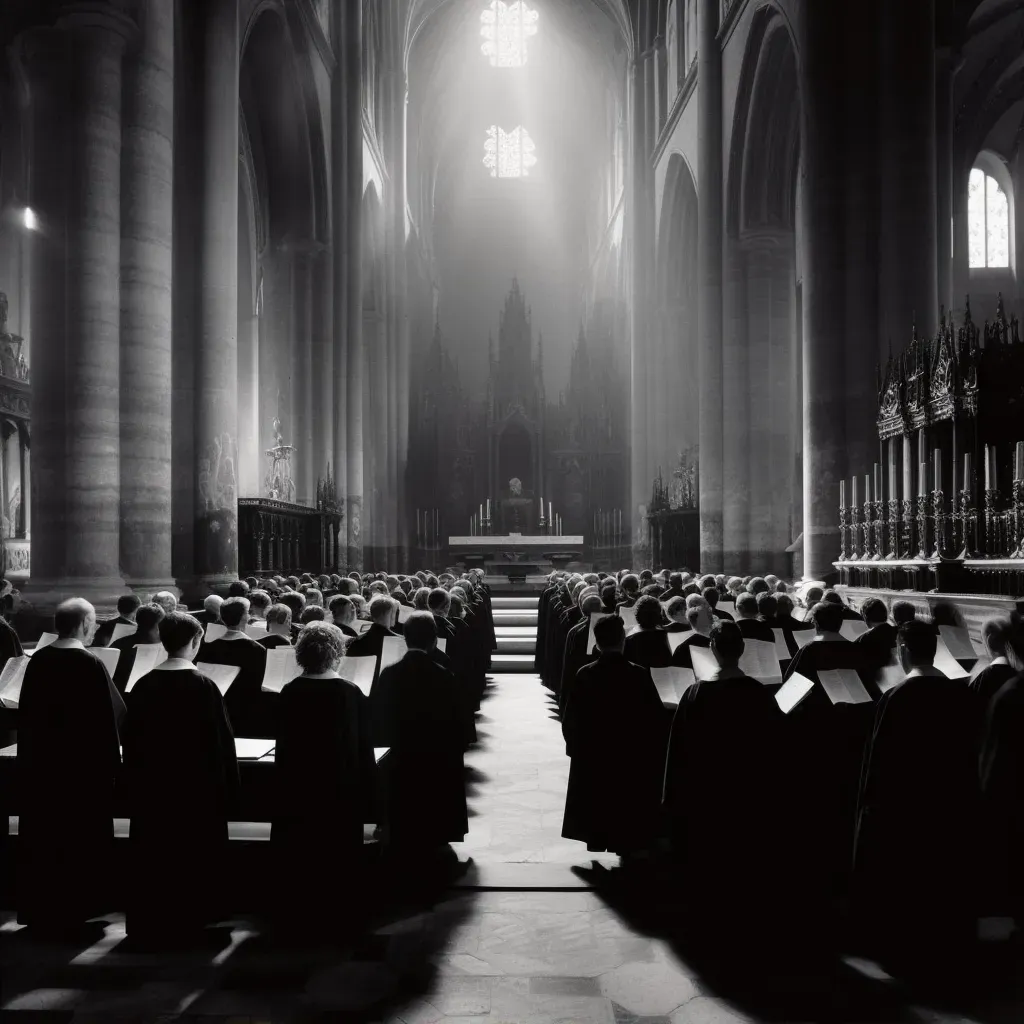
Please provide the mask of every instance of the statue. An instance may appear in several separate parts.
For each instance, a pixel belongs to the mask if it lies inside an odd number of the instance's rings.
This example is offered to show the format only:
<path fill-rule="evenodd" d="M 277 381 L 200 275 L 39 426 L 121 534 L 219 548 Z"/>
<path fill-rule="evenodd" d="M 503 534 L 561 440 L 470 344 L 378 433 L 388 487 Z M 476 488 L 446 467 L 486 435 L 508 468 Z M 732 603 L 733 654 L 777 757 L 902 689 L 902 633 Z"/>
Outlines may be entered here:
<path fill-rule="evenodd" d="M 522 484 L 519 478 L 513 477 L 509 482 L 510 493 L 512 497 L 522 497 Z"/>
<path fill-rule="evenodd" d="M 267 450 L 265 454 L 272 459 L 272 463 L 264 484 L 268 495 L 271 499 L 293 502 L 295 489 L 290 470 L 290 459 L 295 450 L 293 446 L 285 445 L 280 418 L 275 416 L 272 426 L 275 444 L 273 448 Z"/>

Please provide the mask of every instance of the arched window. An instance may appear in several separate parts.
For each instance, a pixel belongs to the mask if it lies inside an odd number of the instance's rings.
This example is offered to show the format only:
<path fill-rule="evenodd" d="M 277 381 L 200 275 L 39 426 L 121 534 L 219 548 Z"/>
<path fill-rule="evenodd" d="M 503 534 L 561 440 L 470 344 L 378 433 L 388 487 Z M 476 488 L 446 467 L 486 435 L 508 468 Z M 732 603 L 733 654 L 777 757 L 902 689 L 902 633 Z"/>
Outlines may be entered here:
<path fill-rule="evenodd" d="M 990 171 L 993 167 L 975 166 L 969 175 L 968 200 L 969 268 L 1010 268 L 1010 197 Z"/>
<path fill-rule="evenodd" d="M 529 9 L 523 0 L 507 3 L 502 0 L 491 0 L 488 8 L 481 12 L 481 34 L 485 41 L 481 50 L 489 59 L 492 67 L 511 68 L 524 66 L 527 59 L 527 39 L 537 33 L 538 12 Z"/>
<path fill-rule="evenodd" d="M 536 164 L 535 145 L 524 127 L 518 126 L 509 133 L 497 126 L 490 126 L 484 144 L 485 154 L 482 162 L 490 171 L 492 177 L 507 178 L 516 178 L 528 176 L 530 168 Z"/>

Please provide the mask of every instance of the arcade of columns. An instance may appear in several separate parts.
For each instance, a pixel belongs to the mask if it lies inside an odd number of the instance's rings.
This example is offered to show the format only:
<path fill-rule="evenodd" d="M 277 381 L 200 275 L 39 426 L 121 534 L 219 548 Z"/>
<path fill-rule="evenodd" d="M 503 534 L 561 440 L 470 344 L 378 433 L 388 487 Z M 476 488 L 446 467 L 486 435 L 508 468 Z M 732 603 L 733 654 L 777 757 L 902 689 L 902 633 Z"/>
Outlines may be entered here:
<path fill-rule="evenodd" d="M 40 611 L 75 593 L 106 609 L 126 590 L 180 589 L 197 595 L 238 576 L 237 498 L 261 494 L 274 418 L 282 409 L 286 441 L 296 446 L 295 499 L 310 504 L 329 463 L 345 508 L 345 538 L 349 565 L 396 563 L 405 544 L 399 513 L 407 431 L 408 324 L 404 306 L 405 201 L 405 83 L 400 33 L 387 23 L 402 13 L 399 1 L 376 4 L 382 39 L 395 41 L 394 51 L 378 52 L 377 123 L 364 128 L 362 5 L 334 4 L 330 40 L 308 5 L 258 4 L 255 0 L 139 1 L 131 6 L 112 1 L 68 6 L 54 22 L 26 28 L 14 42 L 14 70 L 22 90 L 29 148 L 24 195 L 39 228 L 20 242 L 33 287 L 22 322 L 30 322 L 33 370 L 31 578 L 23 593 Z M 316 65 L 303 83 L 327 138 L 310 178 L 322 184 L 308 236 L 270 239 L 254 287 L 248 282 L 251 239 L 240 233 L 240 172 L 249 143 L 239 90 L 247 44 L 271 15 L 282 38 L 306 35 L 294 55 Z M 363 516 L 364 491 L 377 495 L 376 521 Z M 363 167 L 369 135 L 378 167 Z M 381 448 L 368 451 L 372 426 Z M 317 146 L 301 158 L 315 165 Z"/>

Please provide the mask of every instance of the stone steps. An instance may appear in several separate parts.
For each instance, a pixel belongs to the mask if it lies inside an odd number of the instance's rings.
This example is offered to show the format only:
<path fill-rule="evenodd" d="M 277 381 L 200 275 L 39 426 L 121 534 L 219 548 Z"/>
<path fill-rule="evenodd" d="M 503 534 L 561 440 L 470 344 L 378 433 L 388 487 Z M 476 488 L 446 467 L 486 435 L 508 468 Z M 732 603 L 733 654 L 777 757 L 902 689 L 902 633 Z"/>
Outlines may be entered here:
<path fill-rule="evenodd" d="M 491 659 L 491 671 L 505 673 L 532 673 L 534 669 L 534 656 L 536 648 L 538 613 L 538 598 L 534 595 L 523 594 L 514 596 L 502 595 L 492 597 L 491 602 L 495 629 L 497 648 Z"/>

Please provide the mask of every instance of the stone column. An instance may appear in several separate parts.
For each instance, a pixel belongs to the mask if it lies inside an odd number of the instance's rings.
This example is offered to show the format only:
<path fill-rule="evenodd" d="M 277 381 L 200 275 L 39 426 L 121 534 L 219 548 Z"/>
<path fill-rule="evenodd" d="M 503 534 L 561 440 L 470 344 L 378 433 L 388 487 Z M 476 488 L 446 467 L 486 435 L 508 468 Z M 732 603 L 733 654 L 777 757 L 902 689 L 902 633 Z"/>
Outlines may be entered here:
<path fill-rule="evenodd" d="M 937 290 L 939 303 L 948 310 L 958 309 L 957 322 L 961 320 L 963 296 L 958 299 L 953 290 L 952 226 L 953 210 L 953 151 L 954 131 L 953 82 L 955 70 L 954 57 L 949 47 L 942 47 L 935 54 L 936 163 L 937 172 L 936 181 L 937 211 L 936 236 L 937 262 Z"/>
<path fill-rule="evenodd" d="M 201 588 L 224 586 L 237 576 L 237 339 L 239 124 L 239 34 L 237 0 L 209 0 L 204 4 L 203 53 L 197 56 L 196 71 L 201 77 L 201 123 L 196 126 L 200 147 L 200 221 L 198 241 L 198 335 L 196 351 L 196 518 L 195 570 Z"/>
<path fill-rule="evenodd" d="M 170 380 L 172 371 L 172 270 L 174 87 L 174 7 L 163 0 L 142 0 L 136 7 L 141 39 L 126 68 L 122 145 L 120 399 L 121 483 L 120 500 L 121 533 L 120 542 L 121 570 L 131 588 L 147 592 L 172 588 L 171 540 L 172 416 Z"/>
<path fill-rule="evenodd" d="M 338 472 L 335 464 L 334 441 L 335 407 L 343 404 L 337 396 L 335 378 L 333 327 L 333 276 L 332 253 L 329 247 L 319 246 L 314 264 L 312 333 L 315 382 L 314 393 L 313 444 L 314 482 L 318 476 L 325 476 L 328 466 L 338 489 Z M 337 494 L 344 493 L 339 488 Z"/>
<path fill-rule="evenodd" d="M 291 354 L 291 376 L 293 389 L 294 431 L 297 449 L 294 468 L 296 493 L 295 500 L 302 504 L 312 504 L 315 498 L 316 476 L 323 468 L 314 465 L 313 415 L 314 373 L 311 305 L 312 295 L 313 261 L 316 257 L 314 243 L 304 242 L 294 247 L 292 254 L 291 334 L 293 343 Z"/>
<path fill-rule="evenodd" d="M 835 111 L 842 109 L 844 70 L 836 55 L 842 52 L 841 30 L 830 4 L 804 6 L 800 26 L 802 122 L 801 126 L 804 246 L 803 307 L 804 498 L 803 502 L 804 576 L 824 579 L 835 573 L 832 564 L 839 550 L 838 523 L 839 483 L 846 470 L 846 440 L 843 414 L 845 399 L 845 293 L 843 247 L 844 196 L 842 124 Z"/>
<path fill-rule="evenodd" d="M 731 567 L 723 565 L 723 341 L 722 318 L 723 230 L 722 94 L 721 50 L 717 38 L 720 11 L 719 0 L 698 0 L 698 52 L 699 72 L 698 107 L 698 319 L 699 427 L 699 481 L 701 570 L 720 571 Z"/>
<path fill-rule="evenodd" d="M 109 609 L 126 587 L 119 573 L 120 549 L 119 382 L 122 57 L 134 25 L 106 4 L 67 9 L 55 32 L 36 33 L 26 42 L 31 95 L 36 102 L 33 204 L 41 223 L 35 247 L 33 322 L 37 337 L 34 364 L 34 565 L 27 596 L 42 611 L 70 595 L 85 596 L 101 610 Z"/>
<path fill-rule="evenodd" d="M 751 442 L 750 413 L 750 384 L 747 373 L 748 345 L 747 283 L 746 256 L 738 242 L 731 241 L 725 251 L 724 309 L 728 311 L 721 321 L 722 329 L 720 355 L 723 371 L 720 377 L 721 401 L 727 413 L 720 418 L 720 448 L 722 545 L 721 563 L 702 564 L 702 569 L 720 568 L 727 572 L 736 572 L 748 565 L 750 556 L 751 483 L 749 450 Z M 701 430 L 705 427 L 702 405 Z M 702 473 L 704 464 L 702 447 L 701 463 Z"/>
<path fill-rule="evenodd" d="M 794 351 L 798 343 L 795 321 L 795 279 L 794 234 L 788 232 L 779 234 L 771 254 L 771 291 L 768 315 L 770 325 L 768 393 L 768 422 L 764 424 L 769 440 L 769 454 L 771 469 L 768 480 L 770 525 L 766 571 L 788 578 L 791 561 L 785 550 L 798 533 L 792 531 L 791 510 L 795 455 L 799 441 L 791 428 L 793 408 L 801 401 L 796 386 Z"/>

